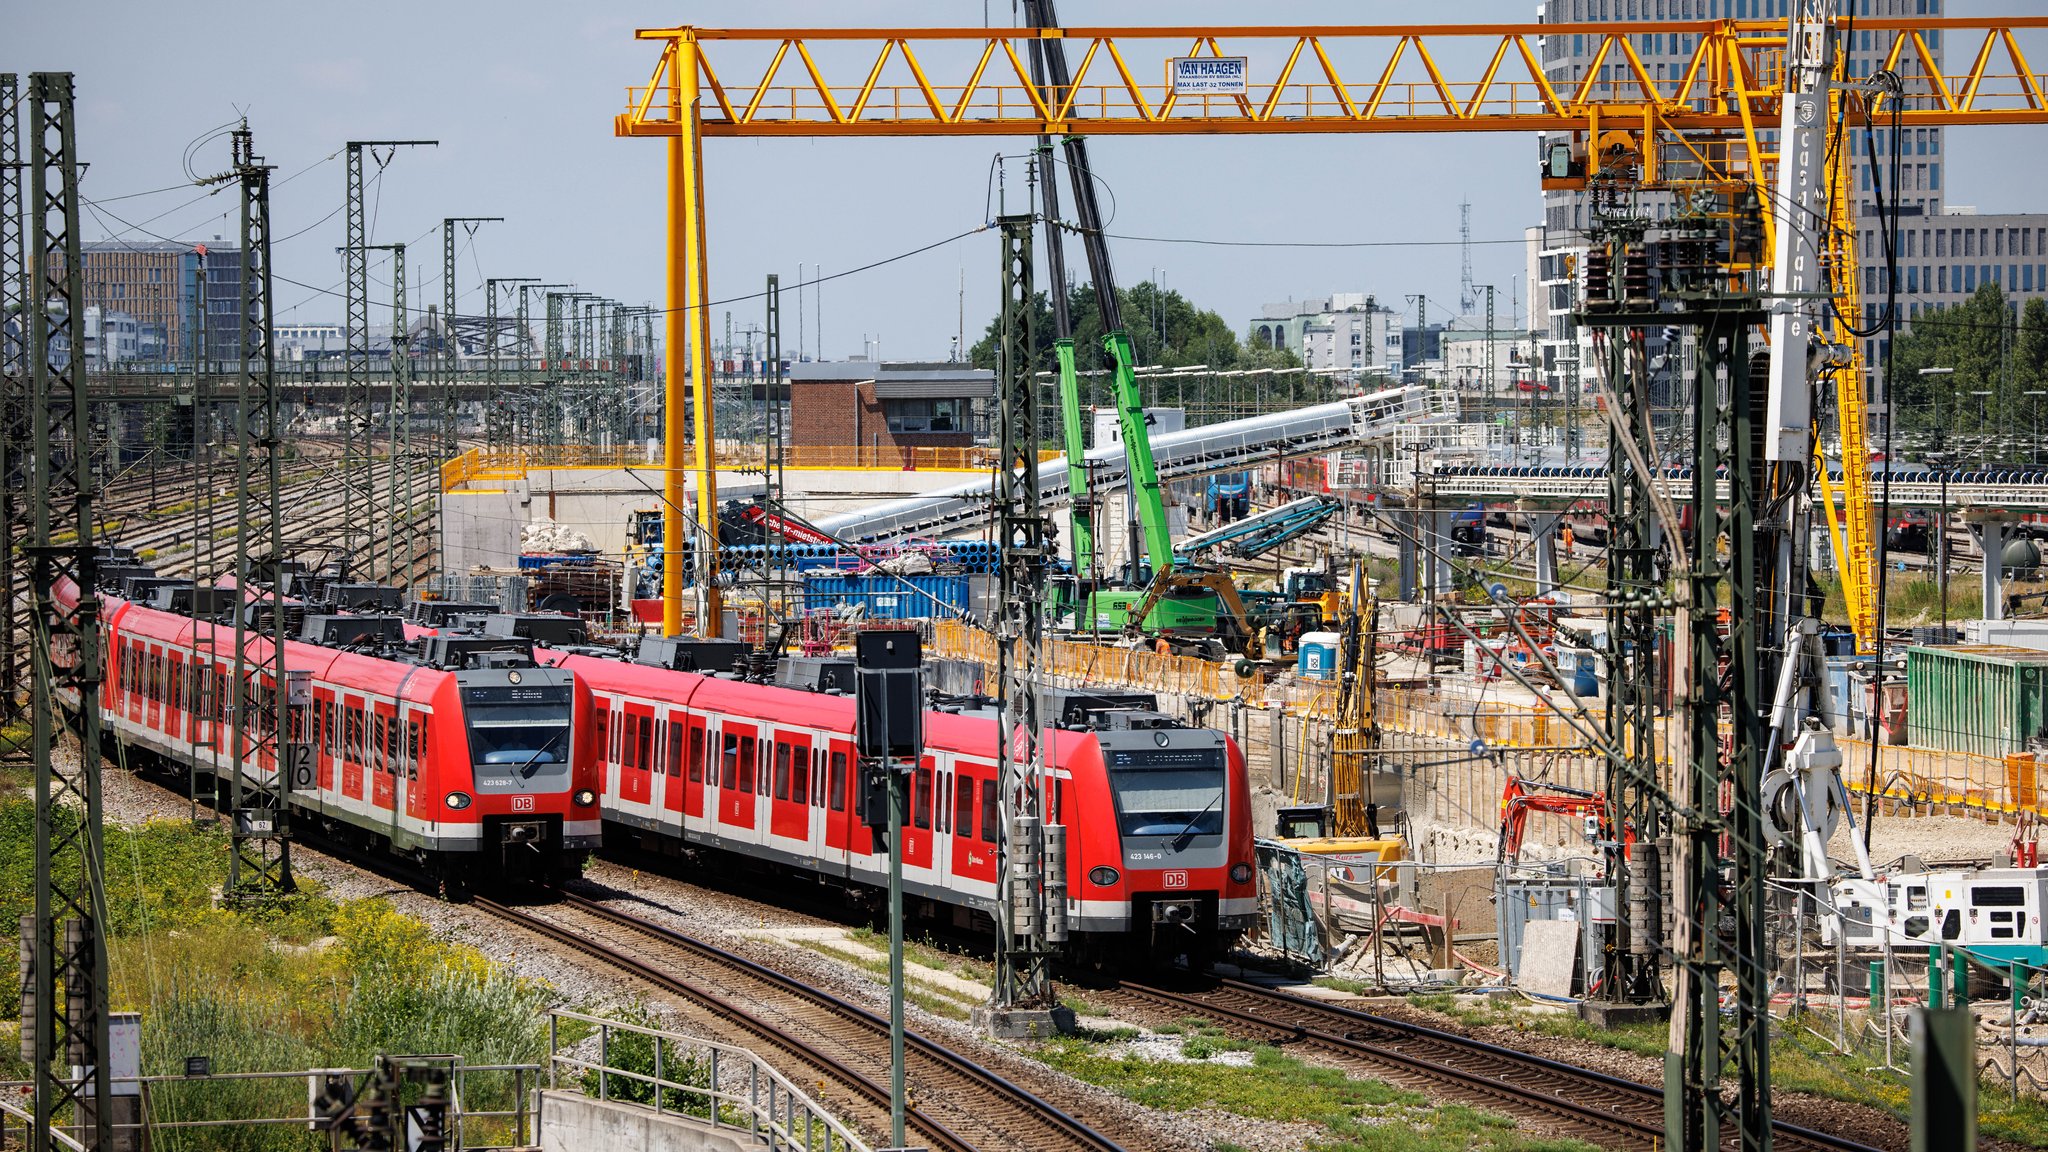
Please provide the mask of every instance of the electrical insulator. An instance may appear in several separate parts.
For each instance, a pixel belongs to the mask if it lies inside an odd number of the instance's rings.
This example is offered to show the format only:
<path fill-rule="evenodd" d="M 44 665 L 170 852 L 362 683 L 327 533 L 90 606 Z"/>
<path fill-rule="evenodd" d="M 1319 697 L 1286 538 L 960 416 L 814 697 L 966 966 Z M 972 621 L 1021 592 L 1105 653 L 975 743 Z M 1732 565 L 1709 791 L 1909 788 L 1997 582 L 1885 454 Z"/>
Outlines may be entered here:
<path fill-rule="evenodd" d="M 1596 245 L 1589 248 L 1585 257 L 1585 298 L 1589 305 L 1607 305 L 1613 302 L 1610 255 L 1604 246 Z"/>
<path fill-rule="evenodd" d="M 20 1027 L 19 1034 L 22 1063 L 34 1066 L 36 1059 L 36 1008 L 38 993 L 38 982 L 35 977 L 35 956 L 36 918 L 33 912 L 20 916 L 19 953 Z"/>
<path fill-rule="evenodd" d="M 1045 842 L 1045 867 L 1043 880 L 1045 927 L 1045 939 L 1047 943 L 1057 945 L 1065 942 L 1068 937 L 1066 863 L 1066 827 L 1061 824 L 1047 823 L 1044 828 Z"/>
<path fill-rule="evenodd" d="M 1649 266 L 1649 254 L 1643 245 L 1634 245 L 1625 249 L 1622 258 L 1622 289 L 1624 301 L 1630 305 L 1649 305 L 1653 300 Z"/>

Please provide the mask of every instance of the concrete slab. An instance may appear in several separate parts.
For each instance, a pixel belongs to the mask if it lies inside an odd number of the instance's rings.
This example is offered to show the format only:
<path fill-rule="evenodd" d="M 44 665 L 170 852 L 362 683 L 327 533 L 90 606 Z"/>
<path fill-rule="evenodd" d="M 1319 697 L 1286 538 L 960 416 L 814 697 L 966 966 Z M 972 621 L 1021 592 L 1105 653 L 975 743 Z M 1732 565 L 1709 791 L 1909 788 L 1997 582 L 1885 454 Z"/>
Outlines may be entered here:
<path fill-rule="evenodd" d="M 1578 921 L 1550 920 L 1534 920 L 1525 925 L 1517 981 L 1524 990 L 1544 995 L 1569 997 L 1573 995 L 1582 925 Z"/>

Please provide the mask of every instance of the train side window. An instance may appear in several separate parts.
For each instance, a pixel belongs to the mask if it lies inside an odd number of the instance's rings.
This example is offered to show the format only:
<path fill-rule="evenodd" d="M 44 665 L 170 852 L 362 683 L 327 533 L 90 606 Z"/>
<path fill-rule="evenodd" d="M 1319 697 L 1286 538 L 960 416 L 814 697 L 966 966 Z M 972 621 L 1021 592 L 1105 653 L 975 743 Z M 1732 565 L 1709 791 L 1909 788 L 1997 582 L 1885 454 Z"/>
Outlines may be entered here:
<path fill-rule="evenodd" d="M 981 782 L 981 800 L 980 833 L 983 841 L 992 844 L 998 843 L 999 820 L 998 807 L 998 787 L 995 780 Z"/>
<path fill-rule="evenodd" d="M 790 747 L 786 742 L 776 741 L 774 745 L 774 766 L 773 789 L 774 798 L 779 801 L 791 800 L 790 763 Z"/>
<path fill-rule="evenodd" d="M 651 718 L 639 718 L 637 722 L 638 732 L 638 763 L 641 768 L 652 771 L 656 766 L 651 747 L 654 735 L 655 723 Z"/>
<path fill-rule="evenodd" d="M 622 719 L 623 737 L 621 751 L 621 762 L 624 768 L 631 769 L 637 767 L 640 762 L 636 756 L 636 749 L 639 733 L 639 718 L 627 712 Z"/>
<path fill-rule="evenodd" d="M 689 742 L 689 779 L 693 782 L 703 781 L 706 735 L 703 726 L 693 726 L 690 731 Z"/>
<path fill-rule="evenodd" d="M 973 810 L 975 783 L 974 778 L 963 775 L 957 778 L 954 811 L 954 834 L 962 838 L 971 838 L 973 834 Z"/>
<path fill-rule="evenodd" d="M 373 713 L 372 746 L 371 751 L 373 765 L 380 770 L 388 770 L 389 766 L 385 751 L 388 729 L 387 717 L 381 713 Z"/>
<path fill-rule="evenodd" d="M 409 780 L 417 780 L 419 763 L 422 757 L 422 745 L 423 725 L 421 719 L 416 716 L 407 719 L 407 776 Z"/>
<path fill-rule="evenodd" d="M 937 830 L 941 832 L 947 832 L 951 825 L 950 815 L 953 777 L 951 773 L 942 773 L 937 777 L 938 792 L 935 802 L 935 815 Z"/>
<path fill-rule="evenodd" d="M 801 805 L 807 805 L 809 801 L 809 785 L 810 767 L 808 754 L 800 756 L 792 748 L 791 781 L 791 801 Z"/>
<path fill-rule="evenodd" d="M 1054 799 L 1051 817 L 1048 822 L 1064 824 L 1064 806 L 1063 802 L 1064 780 L 1060 778 L 1054 777 Z"/>
<path fill-rule="evenodd" d="M 932 768 L 920 766 L 916 771 L 914 779 L 914 825 L 920 829 L 930 829 L 932 825 L 933 790 L 934 784 Z"/>
<path fill-rule="evenodd" d="M 680 777 L 684 742 L 681 721 L 671 720 L 667 724 L 666 775 L 672 778 Z"/>
<path fill-rule="evenodd" d="M 737 786 L 737 775 L 739 759 L 739 743 L 737 735 L 732 733 L 722 734 L 721 749 L 720 787 L 731 790 Z"/>
<path fill-rule="evenodd" d="M 756 792 L 757 742 L 753 735 L 742 735 L 740 739 L 739 762 L 739 771 L 740 775 L 738 787 L 741 792 L 752 794 Z"/>
<path fill-rule="evenodd" d="M 830 756 L 828 779 L 828 789 L 831 800 L 831 807 L 834 812 L 844 812 L 846 808 L 847 776 L 847 755 L 840 751 L 833 751 Z"/>
<path fill-rule="evenodd" d="M 385 750 L 387 769 L 395 772 L 399 756 L 399 744 L 400 734 L 399 721 L 395 715 L 385 718 Z"/>

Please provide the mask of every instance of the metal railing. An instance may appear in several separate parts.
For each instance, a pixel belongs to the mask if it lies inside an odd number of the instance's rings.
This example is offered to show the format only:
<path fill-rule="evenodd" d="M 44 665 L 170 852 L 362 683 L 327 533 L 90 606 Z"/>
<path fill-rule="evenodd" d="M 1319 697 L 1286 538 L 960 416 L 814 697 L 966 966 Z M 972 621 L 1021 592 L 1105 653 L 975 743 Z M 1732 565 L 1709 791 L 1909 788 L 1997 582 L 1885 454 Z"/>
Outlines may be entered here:
<path fill-rule="evenodd" d="M 746 1132 L 768 1149 L 810 1152 L 873 1152 L 866 1142 L 750 1050 L 674 1032 L 565 1010 L 549 1012 L 549 1088 L 558 1088 L 564 1076 L 593 1098 L 653 1108 L 658 1115 L 675 1114 L 707 1122 L 714 1128 Z M 594 1039 L 588 1035 L 563 1048 L 561 1026 L 565 1021 L 595 1030 L 596 1059 L 576 1055 Z M 647 1062 L 639 1067 L 624 1067 L 622 1061 Z"/>
<path fill-rule="evenodd" d="M 437 1054 L 394 1057 L 402 1067 L 442 1065 L 448 1069 L 451 1092 L 448 1111 L 449 1149 L 453 1152 L 467 1146 L 503 1146 L 508 1135 L 512 1146 L 527 1146 L 537 1134 L 528 1102 L 529 1088 L 539 1086 L 541 1064 L 469 1065 L 456 1055 Z M 211 1088 L 231 1092 L 270 1082 L 296 1081 L 299 1085 L 316 1084 L 325 1076 L 345 1076 L 360 1083 L 372 1070 L 320 1068 L 298 1070 L 114 1077 L 115 1086 L 139 1085 L 142 1106 L 140 1122 L 113 1124 L 114 1130 L 160 1133 L 197 1129 L 312 1125 L 317 1120 L 304 1090 L 291 1093 L 297 1109 L 283 1114 L 221 1116 L 193 1119 L 164 1119 L 164 1111 L 193 1111 L 196 1101 L 184 1098 L 173 1105 L 161 1099 L 176 1089 L 196 1092 Z M 511 1078 L 511 1106 L 503 1108 L 471 1108 L 465 1103 L 477 1095 L 471 1091 L 476 1078 L 488 1075 Z M 14 1105 L 0 1103 L 0 1147 L 13 1147 L 5 1133 L 5 1117 L 10 1116 L 28 1123 L 33 1119 Z M 83 1152 L 82 1144 L 54 1126 L 52 1135 L 70 1152 Z M 498 1128 L 481 1141 L 470 1140 L 471 1131 L 488 1123 Z M 0 1082 L 0 1095 L 27 1088 L 26 1082 Z"/>
<path fill-rule="evenodd" d="M 0 1148 L 17 1147 L 25 1148 L 31 1145 L 31 1130 L 34 1124 L 34 1117 L 31 1111 L 0 1099 Z M 54 1124 L 49 1128 L 49 1134 L 54 1144 L 71 1152 L 84 1152 L 84 1145 Z M 13 1135 L 17 1130 L 20 1136 Z"/>

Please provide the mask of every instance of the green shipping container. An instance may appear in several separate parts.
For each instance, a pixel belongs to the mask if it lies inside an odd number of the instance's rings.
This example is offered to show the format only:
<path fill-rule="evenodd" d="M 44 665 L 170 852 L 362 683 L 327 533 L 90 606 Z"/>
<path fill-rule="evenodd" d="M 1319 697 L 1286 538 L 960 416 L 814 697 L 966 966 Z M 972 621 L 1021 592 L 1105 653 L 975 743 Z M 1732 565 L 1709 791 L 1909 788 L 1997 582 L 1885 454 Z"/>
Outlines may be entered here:
<path fill-rule="evenodd" d="M 2026 751 L 2048 737 L 2048 652 L 2001 645 L 1961 645 L 1957 646 L 1915 646 L 1908 648 L 1908 740 L 1912 746 L 1945 749 L 1995 757 Z"/>

